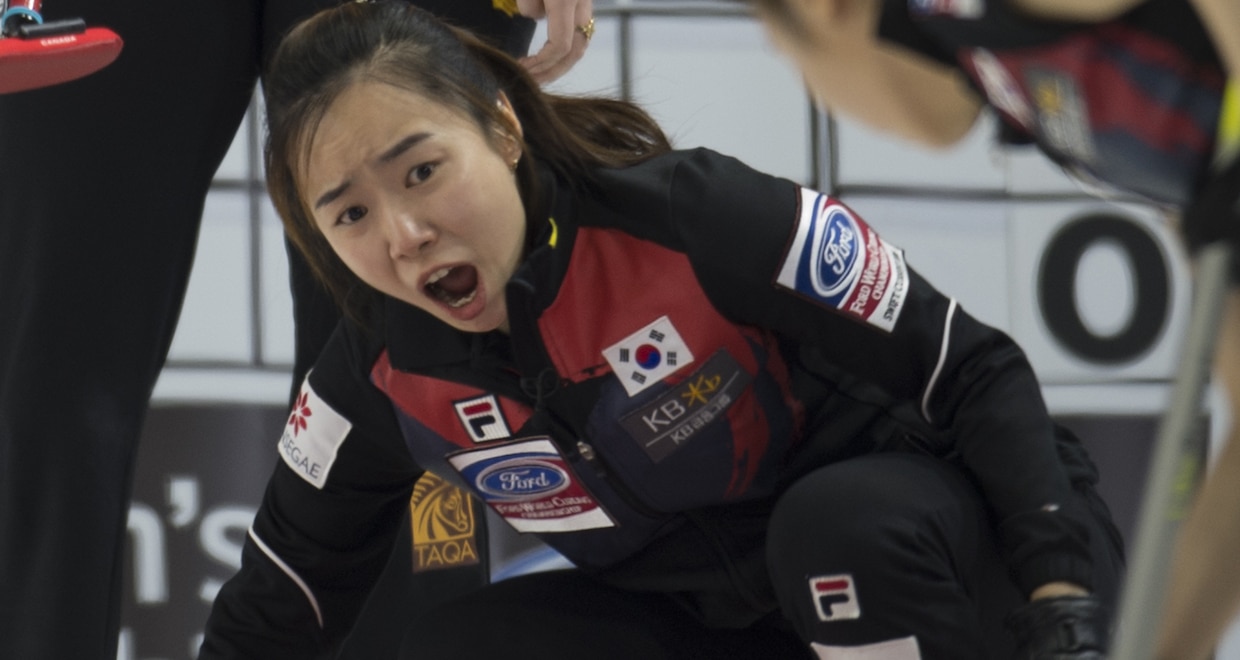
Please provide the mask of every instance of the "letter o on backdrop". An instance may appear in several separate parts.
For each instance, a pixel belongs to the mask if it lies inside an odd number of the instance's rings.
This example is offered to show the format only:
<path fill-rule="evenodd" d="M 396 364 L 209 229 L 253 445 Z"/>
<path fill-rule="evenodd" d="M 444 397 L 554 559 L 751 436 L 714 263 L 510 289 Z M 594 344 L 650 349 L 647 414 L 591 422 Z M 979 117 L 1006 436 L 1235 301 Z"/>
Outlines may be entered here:
<path fill-rule="evenodd" d="M 1083 360 L 1106 365 L 1122 364 L 1136 359 L 1154 346 L 1166 327 L 1170 300 L 1170 284 L 1167 258 L 1154 235 L 1134 221 L 1119 215 L 1090 214 L 1069 221 L 1052 236 L 1045 247 L 1039 268 L 1037 284 L 1040 310 L 1050 332 L 1064 347 Z M 1114 335 L 1100 336 L 1087 327 L 1077 306 L 1076 275 L 1085 252 L 1100 241 L 1108 241 L 1118 246 L 1128 259 L 1135 277 L 1133 301 L 1134 307 L 1125 326 Z"/>

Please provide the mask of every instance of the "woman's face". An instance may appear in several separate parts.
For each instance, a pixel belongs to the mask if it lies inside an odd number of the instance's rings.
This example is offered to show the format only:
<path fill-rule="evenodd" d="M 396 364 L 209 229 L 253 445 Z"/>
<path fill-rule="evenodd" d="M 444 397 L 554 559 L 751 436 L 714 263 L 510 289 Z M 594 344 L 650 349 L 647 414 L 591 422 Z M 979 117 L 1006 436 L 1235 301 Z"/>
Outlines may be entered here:
<path fill-rule="evenodd" d="M 383 293 L 419 307 L 457 329 L 472 332 L 509 329 L 503 289 L 521 260 L 526 221 L 512 166 L 521 155 L 512 133 L 482 131 L 474 120 L 414 92 L 376 82 L 360 82 L 349 88 L 332 103 L 312 139 L 301 188 L 315 223 L 344 264 L 364 282 Z M 505 98 L 500 106 L 520 130 Z"/>

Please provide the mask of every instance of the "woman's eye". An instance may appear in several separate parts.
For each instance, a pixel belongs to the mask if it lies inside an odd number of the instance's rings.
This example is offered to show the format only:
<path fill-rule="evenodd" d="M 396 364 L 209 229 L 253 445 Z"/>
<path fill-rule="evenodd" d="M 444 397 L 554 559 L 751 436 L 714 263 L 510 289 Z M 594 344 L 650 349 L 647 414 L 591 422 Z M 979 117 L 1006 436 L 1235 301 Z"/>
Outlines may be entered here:
<path fill-rule="evenodd" d="M 337 219 L 337 224 L 352 224 L 363 218 L 367 214 L 367 208 L 359 206 L 353 206 L 346 209 Z"/>
<path fill-rule="evenodd" d="M 423 163 L 413 168 L 409 174 L 407 184 L 411 186 L 416 185 L 423 182 L 432 175 L 436 167 L 434 163 Z"/>

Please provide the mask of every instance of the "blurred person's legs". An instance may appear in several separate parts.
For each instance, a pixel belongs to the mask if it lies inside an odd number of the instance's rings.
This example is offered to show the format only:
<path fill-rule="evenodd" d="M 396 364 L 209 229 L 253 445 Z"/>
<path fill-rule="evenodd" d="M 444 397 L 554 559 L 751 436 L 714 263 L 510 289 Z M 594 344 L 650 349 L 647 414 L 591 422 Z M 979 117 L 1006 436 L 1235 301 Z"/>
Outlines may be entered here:
<path fill-rule="evenodd" d="M 47 18 L 83 16 L 89 24 L 110 27 L 126 41 L 121 57 L 105 70 L 75 82 L 26 93 L 0 96 L 0 225 L 0 595 L 0 658 L 114 658 L 119 624 L 121 560 L 135 452 L 148 401 L 170 344 L 190 271 L 203 203 L 211 180 L 245 112 L 259 71 L 260 48 L 268 52 L 293 21 L 336 0 L 292 0 L 255 4 L 56 1 L 43 8 Z M 308 280 L 292 276 L 302 374 L 335 321 L 334 307 Z M 504 17 L 487 2 L 440 4 L 445 12 L 461 14 L 509 48 L 524 51 L 534 30 L 532 21 Z M 474 4 L 488 12 L 478 20 Z"/>
<path fill-rule="evenodd" d="M 76 16 L 117 31 L 126 42 L 119 60 L 100 72 L 72 83 L 0 98 L 0 374 L 0 658 L 57 659 L 116 658 L 123 545 L 136 446 L 149 398 L 172 337 L 190 270 L 203 203 L 211 178 L 228 148 L 249 101 L 255 77 L 258 19 L 251 3 L 166 3 L 132 0 L 58 0 L 43 8 L 47 17 Z"/>

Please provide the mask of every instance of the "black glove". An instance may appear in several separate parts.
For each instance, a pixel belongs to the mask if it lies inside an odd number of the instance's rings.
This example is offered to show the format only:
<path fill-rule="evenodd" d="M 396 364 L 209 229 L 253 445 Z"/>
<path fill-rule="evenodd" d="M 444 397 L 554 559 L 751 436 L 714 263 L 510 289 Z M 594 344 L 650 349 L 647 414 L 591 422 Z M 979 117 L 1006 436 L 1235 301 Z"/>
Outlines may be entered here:
<path fill-rule="evenodd" d="M 1233 247 L 1240 248 L 1240 157 L 1235 157 L 1225 167 L 1212 171 L 1205 182 L 1198 187 L 1191 202 L 1182 210 L 1181 229 L 1189 252 L 1195 254 L 1202 246 L 1219 241 L 1229 241 Z"/>
<path fill-rule="evenodd" d="M 1035 600 L 1018 608 L 1008 615 L 1006 624 L 1016 637 L 1018 650 L 1015 660 L 1105 660 L 1109 637 L 1106 612 L 1099 600 L 1093 596 L 1067 596 Z"/>

